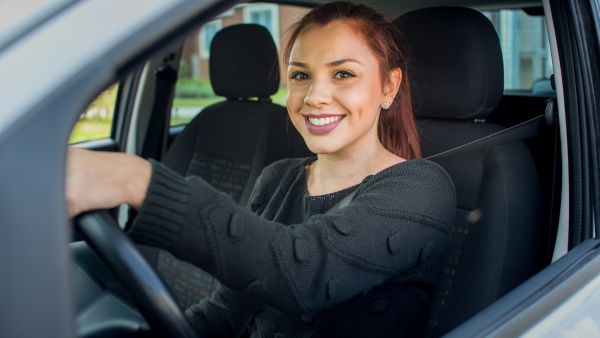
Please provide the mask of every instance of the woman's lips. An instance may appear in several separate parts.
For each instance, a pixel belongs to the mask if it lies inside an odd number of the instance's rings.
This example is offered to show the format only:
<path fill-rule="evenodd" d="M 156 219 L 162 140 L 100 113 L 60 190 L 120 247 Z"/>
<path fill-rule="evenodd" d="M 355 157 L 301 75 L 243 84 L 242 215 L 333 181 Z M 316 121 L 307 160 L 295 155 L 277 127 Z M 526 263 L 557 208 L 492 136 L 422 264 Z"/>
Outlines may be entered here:
<path fill-rule="evenodd" d="M 334 130 L 340 123 L 344 117 L 343 115 L 310 115 L 305 117 L 305 123 L 309 132 L 315 135 L 323 135 L 328 133 Z"/>

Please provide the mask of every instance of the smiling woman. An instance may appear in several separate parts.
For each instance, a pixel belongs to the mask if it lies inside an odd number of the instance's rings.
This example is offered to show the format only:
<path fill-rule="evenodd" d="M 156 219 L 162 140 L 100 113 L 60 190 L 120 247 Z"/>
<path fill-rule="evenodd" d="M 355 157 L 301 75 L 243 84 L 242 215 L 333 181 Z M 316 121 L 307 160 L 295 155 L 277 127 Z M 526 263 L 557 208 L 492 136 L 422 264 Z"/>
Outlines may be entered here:
<path fill-rule="evenodd" d="M 394 27 L 369 7 L 336 1 L 314 9 L 294 27 L 288 47 L 288 86 L 287 103 L 290 119 L 316 157 L 280 160 L 266 167 L 257 180 L 250 198 L 249 209 L 240 208 L 232 198 L 218 191 L 199 177 L 184 177 L 158 163 L 123 154 L 95 153 L 71 148 L 67 165 L 67 201 L 72 215 L 88 210 L 109 208 L 125 202 L 139 211 L 129 234 L 136 242 L 165 249 L 215 276 L 222 284 L 208 299 L 188 309 L 186 314 L 201 336 L 238 336 L 244 332 L 271 337 L 281 333 L 291 336 L 360 337 L 418 336 L 423 333 L 443 254 L 449 242 L 454 221 L 455 193 L 451 179 L 439 165 L 421 158 L 411 107 L 407 72 L 402 70 L 404 60 Z M 384 298 L 390 310 L 376 316 L 368 311 Z"/>

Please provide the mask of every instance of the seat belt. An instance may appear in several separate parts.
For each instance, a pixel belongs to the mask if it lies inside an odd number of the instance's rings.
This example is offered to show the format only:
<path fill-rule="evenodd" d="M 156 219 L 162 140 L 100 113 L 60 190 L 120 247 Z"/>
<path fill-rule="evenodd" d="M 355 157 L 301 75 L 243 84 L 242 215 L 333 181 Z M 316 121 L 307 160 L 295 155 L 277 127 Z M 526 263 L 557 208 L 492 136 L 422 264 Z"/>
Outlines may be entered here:
<path fill-rule="evenodd" d="M 353 199 L 358 189 L 358 186 L 357 188 L 342 199 L 339 201 L 324 213 L 325 214 L 330 214 L 335 212 L 349 205 L 350 203 Z"/>
<path fill-rule="evenodd" d="M 155 80 L 155 86 L 153 107 L 142 150 L 140 156 L 146 159 L 153 159 L 160 161 L 162 155 L 165 149 L 166 139 L 168 127 L 167 120 L 170 115 L 169 106 L 174 90 L 178 75 L 176 70 L 171 65 L 164 65 L 154 72 Z M 133 208 L 129 208 L 128 215 L 128 219 L 124 227 L 125 232 L 129 231 L 137 213 Z"/>
<path fill-rule="evenodd" d="M 546 114 L 540 115 L 516 125 L 491 134 L 451 149 L 427 157 L 427 159 L 432 160 L 438 159 L 467 152 L 470 151 L 488 148 L 512 142 L 526 139 L 535 136 L 539 133 L 539 128 L 542 120 L 547 120 Z M 545 110 L 548 111 L 548 104 Z"/>
<path fill-rule="evenodd" d="M 545 113 L 525 121 L 516 125 L 456 147 L 425 158 L 429 160 L 434 160 L 475 150 L 483 149 L 499 145 L 530 138 L 538 135 L 540 126 L 543 119 L 549 125 L 554 124 L 554 99 L 547 102 Z M 326 214 L 332 213 L 345 207 L 351 202 L 355 195 L 355 190 L 345 197 L 329 209 Z"/>
<path fill-rule="evenodd" d="M 177 80 L 177 72 L 171 65 L 164 65 L 157 70 L 154 75 L 156 80 L 154 95 L 154 99 L 152 111 L 142 150 L 140 156 L 146 159 L 152 158 L 158 161 L 160 161 L 166 142 L 166 136 L 168 128 L 166 122 L 170 114 L 169 107 L 174 91 L 175 84 Z"/>

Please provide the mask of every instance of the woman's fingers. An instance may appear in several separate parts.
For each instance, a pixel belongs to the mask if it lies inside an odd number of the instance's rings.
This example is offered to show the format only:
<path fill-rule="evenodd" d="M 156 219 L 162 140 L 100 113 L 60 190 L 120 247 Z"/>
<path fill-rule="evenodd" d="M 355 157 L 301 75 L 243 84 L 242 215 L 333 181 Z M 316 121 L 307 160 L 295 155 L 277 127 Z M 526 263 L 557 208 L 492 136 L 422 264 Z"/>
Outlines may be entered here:
<path fill-rule="evenodd" d="M 69 215 L 72 217 L 80 213 L 91 210 L 104 209 L 115 207 L 126 202 L 136 208 L 140 207 L 144 199 L 150 177 L 151 169 L 150 164 L 141 158 L 120 153 L 97 152 L 75 148 L 69 148 L 67 156 L 66 179 L 66 199 Z"/>

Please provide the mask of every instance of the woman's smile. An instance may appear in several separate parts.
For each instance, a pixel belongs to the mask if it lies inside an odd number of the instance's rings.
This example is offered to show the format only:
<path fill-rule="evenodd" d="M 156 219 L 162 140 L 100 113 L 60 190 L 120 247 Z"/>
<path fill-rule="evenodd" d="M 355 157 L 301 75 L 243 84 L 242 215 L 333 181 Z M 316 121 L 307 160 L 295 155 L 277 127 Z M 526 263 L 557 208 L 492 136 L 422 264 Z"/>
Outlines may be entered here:
<path fill-rule="evenodd" d="M 341 115 L 320 114 L 318 115 L 305 115 L 305 123 L 308 130 L 311 134 L 316 135 L 323 135 L 328 133 L 334 130 L 342 121 L 345 116 Z"/>

